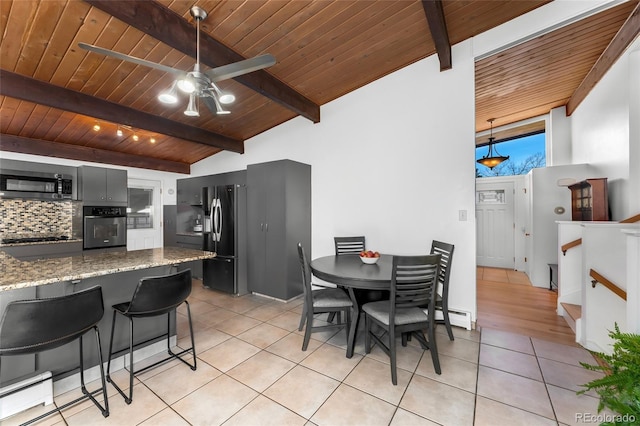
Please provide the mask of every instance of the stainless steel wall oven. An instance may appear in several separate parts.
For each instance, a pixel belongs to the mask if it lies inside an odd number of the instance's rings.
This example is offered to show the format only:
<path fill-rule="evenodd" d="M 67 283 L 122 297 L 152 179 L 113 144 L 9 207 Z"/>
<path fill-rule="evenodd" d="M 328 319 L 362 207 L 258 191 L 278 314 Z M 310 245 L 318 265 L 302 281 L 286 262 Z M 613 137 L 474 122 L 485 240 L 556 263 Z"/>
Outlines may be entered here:
<path fill-rule="evenodd" d="M 83 209 L 83 220 L 84 226 L 83 245 L 84 249 L 91 249 L 115 247 L 122 247 L 126 246 L 127 219 L 126 214 L 126 207 L 86 206 Z"/>

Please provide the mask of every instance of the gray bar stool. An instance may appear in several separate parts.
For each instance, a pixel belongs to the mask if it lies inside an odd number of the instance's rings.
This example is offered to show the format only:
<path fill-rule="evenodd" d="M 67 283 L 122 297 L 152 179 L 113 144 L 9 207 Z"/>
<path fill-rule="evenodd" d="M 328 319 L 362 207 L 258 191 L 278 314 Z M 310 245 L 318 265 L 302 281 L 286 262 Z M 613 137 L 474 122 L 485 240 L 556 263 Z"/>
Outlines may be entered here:
<path fill-rule="evenodd" d="M 23 424 L 30 424 L 62 410 L 85 399 L 90 399 L 100 410 L 104 417 L 108 417 L 109 411 L 99 332 L 97 325 L 104 315 L 104 308 L 101 287 L 97 286 L 73 294 L 52 298 L 13 301 L 8 304 L 0 323 L 0 359 L 5 356 L 33 354 L 58 347 L 79 339 L 79 369 L 83 396 L 30 420 Z M 102 387 L 93 391 L 87 391 L 84 379 L 83 335 L 93 329 L 95 334 Z M 13 390 L 0 395 L 1 398 L 41 383 L 49 378 Z M 92 395 L 101 392 L 104 399 L 104 408 Z M 51 379 L 69 372 L 69 370 L 53 376 Z"/>
<path fill-rule="evenodd" d="M 133 380 L 134 376 L 171 359 L 176 358 L 190 367 L 194 372 L 197 368 L 195 347 L 189 303 L 186 299 L 190 295 L 192 283 L 190 268 L 179 273 L 161 276 L 142 278 L 139 282 L 131 301 L 113 305 L 113 316 L 110 341 L 106 380 L 114 386 L 122 396 L 127 404 L 131 404 L 133 393 Z M 167 314 L 167 332 L 158 337 L 167 337 L 167 349 L 169 356 L 137 371 L 133 367 L 133 350 L 147 341 L 134 344 L 133 319 L 157 316 Z M 129 390 L 128 397 L 122 390 L 110 377 L 110 368 L 113 351 L 113 340 L 117 313 L 129 320 Z M 183 303 L 186 303 L 191 340 L 191 347 L 177 353 L 171 352 L 170 341 L 170 322 L 171 312 L 175 312 L 176 308 Z M 189 363 L 180 356 L 191 351 L 193 355 L 193 364 Z"/>

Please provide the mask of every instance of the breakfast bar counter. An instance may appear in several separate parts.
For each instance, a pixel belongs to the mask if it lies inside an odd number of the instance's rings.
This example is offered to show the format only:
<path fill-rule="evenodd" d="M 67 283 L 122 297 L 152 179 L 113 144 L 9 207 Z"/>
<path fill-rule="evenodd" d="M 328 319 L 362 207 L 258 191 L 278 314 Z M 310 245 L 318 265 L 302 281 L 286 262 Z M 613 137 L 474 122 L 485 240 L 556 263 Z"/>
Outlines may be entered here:
<path fill-rule="evenodd" d="M 112 305 L 130 301 L 140 280 L 145 277 L 167 275 L 193 266 L 194 262 L 215 257 L 213 252 L 172 247 L 130 251 L 106 252 L 85 252 L 81 255 L 35 260 L 20 260 L 0 250 L 0 319 L 10 301 L 56 297 L 78 292 L 99 285 L 102 289 L 105 314 L 98 325 L 103 355 L 106 360 L 112 323 Z M 66 345 L 34 355 L 20 355 L 4 357 L 0 366 L 0 388 L 22 378 L 49 371 L 55 374 L 70 370 L 78 363 L 77 345 Z M 144 345 L 150 345 L 163 339 L 162 335 L 167 333 L 167 319 L 157 318 L 143 318 L 136 322 L 136 335 Z M 129 343 L 125 327 L 120 327 L 114 338 L 114 352 L 127 348 Z M 85 352 L 85 366 L 93 366 L 98 364 L 97 352 L 88 345 Z M 169 321 L 169 336 L 176 336 L 176 315 L 171 313 Z"/>
<path fill-rule="evenodd" d="M 30 261 L 21 261 L 4 252 L 0 251 L 0 291 L 11 290 L 60 282 L 80 280 L 123 272 L 146 269 L 161 266 L 170 266 L 182 263 L 214 258 L 216 253 L 173 247 L 159 248 L 120 252 L 113 252 L 91 253 L 76 256 Z"/>

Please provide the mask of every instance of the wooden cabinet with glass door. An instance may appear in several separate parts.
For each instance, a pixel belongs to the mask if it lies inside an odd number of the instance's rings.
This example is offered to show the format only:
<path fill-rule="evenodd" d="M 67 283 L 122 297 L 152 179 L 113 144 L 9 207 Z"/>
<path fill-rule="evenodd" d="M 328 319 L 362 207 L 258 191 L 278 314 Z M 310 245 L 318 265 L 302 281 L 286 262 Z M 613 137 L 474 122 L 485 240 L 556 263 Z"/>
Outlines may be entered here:
<path fill-rule="evenodd" d="M 569 186 L 571 192 L 572 202 L 572 220 L 577 221 L 609 221 L 609 215 L 608 197 L 607 186 L 607 178 L 599 178 L 595 179 L 587 179 Z"/>

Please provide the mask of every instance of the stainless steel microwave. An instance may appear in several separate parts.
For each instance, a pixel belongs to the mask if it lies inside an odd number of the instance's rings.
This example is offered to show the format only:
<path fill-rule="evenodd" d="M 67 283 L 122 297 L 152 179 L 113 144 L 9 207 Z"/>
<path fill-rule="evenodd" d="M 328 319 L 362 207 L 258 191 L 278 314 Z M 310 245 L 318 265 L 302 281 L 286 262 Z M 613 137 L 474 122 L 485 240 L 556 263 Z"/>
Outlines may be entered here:
<path fill-rule="evenodd" d="M 73 183 L 72 176 L 66 174 L 25 171 L 16 171 L 4 169 L 0 171 L 0 198 L 31 198 L 47 200 L 61 200 L 72 199 L 73 191 Z"/>

